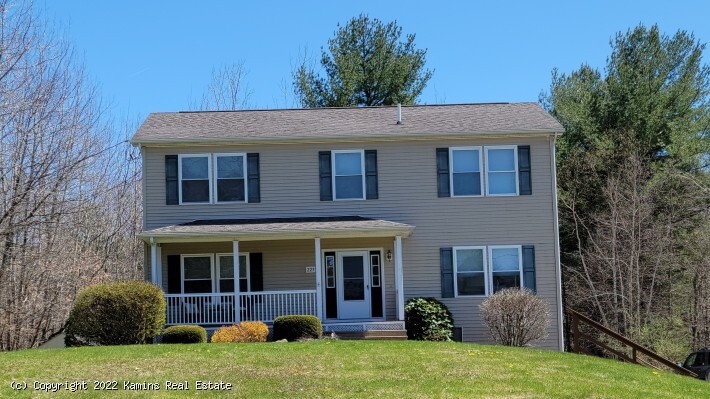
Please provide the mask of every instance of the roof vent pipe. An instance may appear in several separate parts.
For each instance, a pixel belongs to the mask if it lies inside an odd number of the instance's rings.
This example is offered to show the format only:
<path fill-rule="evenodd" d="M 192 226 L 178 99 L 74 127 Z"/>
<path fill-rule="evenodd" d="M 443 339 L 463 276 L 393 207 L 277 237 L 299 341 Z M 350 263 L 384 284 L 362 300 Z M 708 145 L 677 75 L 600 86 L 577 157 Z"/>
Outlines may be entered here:
<path fill-rule="evenodd" d="M 399 102 L 397 105 L 397 122 L 395 123 L 399 124 L 397 125 L 402 124 L 401 109 L 401 105 Z"/>

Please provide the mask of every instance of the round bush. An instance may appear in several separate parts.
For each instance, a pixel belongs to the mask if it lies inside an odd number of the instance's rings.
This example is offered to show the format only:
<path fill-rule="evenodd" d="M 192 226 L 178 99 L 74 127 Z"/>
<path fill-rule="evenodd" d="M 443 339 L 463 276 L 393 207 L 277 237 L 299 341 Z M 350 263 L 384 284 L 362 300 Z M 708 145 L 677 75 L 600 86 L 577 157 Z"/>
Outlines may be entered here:
<path fill-rule="evenodd" d="M 291 315 L 278 317 L 274 320 L 273 329 L 273 339 L 278 340 L 285 339 L 289 341 L 293 341 L 305 339 L 319 339 L 322 335 L 322 326 L 321 322 L 317 317 L 309 315 Z"/>
<path fill-rule="evenodd" d="M 113 282 L 94 285 L 80 291 L 68 318 L 65 328 L 65 345 L 70 346 L 99 345 L 120 345 L 149 343 L 161 330 L 164 325 L 166 307 L 162 289 L 150 283 L 139 281 L 129 281 L 127 282 Z"/>
<path fill-rule="evenodd" d="M 211 342 L 216 343 L 237 343 L 260 342 L 266 342 L 269 331 L 267 325 L 259 321 L 256 322 L 244 321 L 237 325 L 227 326 L 223 326 L 214 333 L 211 338 Z"/>
<path fill-rule="evenodd" d="M 176 325 L 166 328 L 162 335 L 162 343 L 168 344 L 173 343 L 182 344 L 203 343 L 207 342 L 207 332 L 203 327 L 195 325 Z"/>
<path fill-rule="evenodd" d="M 419 297 L 409 299 L 405 305 L 405 324 L 409 340 L 438 341 L 450 341 L 452 336 L 453 322 L 453 318 L 447 307 L 442 303 L 434 298 L 428 298 Z"/>
<path fill-rule="evenodd" d="M 543 338 L 547 335 L 547 327 L 549 323 L 549 306 L 544 300 L 537 296 L 529 289 L 510 288 L 499 291 L 487 299 L 480 305 L 481 315 L 488 328 L 491 335 L 498 344 L 521 347 L 526 346 L 532 341 Z"/>

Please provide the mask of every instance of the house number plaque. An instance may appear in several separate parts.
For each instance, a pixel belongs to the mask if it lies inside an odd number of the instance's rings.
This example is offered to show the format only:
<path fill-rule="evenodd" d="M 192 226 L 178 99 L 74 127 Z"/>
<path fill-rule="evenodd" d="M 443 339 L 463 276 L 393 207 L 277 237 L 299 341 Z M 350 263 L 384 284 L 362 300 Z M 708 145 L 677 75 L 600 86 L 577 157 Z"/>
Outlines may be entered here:
<path fill-rule="evenodd" d="M 305 268 L 307 274 L 308 273 L 315 273 L 315 266 L 310 266 Z"/>

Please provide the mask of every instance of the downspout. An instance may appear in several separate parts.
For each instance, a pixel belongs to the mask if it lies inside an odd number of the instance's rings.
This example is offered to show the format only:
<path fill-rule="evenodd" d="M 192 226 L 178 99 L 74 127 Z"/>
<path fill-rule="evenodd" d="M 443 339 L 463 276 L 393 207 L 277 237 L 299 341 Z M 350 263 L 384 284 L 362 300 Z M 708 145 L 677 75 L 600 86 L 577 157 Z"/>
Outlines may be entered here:
<path fill-rule="evenodd" d="M 564 334 L 564 316 L 562 298 L 562 277 L 561 270 L 560 249 L 559 230 L 558 207 L 556 168 L 556 149 L 555 142 L 559 133 L 555 133 L 549 138 L 550 144 L 550 160 L 553 194 L 553 215 L 555 247 L 555 256 L 557 280 L 556 288 L 557 292 L 558 332 L 559 350 L 563 352 L 565 347 Z"/>

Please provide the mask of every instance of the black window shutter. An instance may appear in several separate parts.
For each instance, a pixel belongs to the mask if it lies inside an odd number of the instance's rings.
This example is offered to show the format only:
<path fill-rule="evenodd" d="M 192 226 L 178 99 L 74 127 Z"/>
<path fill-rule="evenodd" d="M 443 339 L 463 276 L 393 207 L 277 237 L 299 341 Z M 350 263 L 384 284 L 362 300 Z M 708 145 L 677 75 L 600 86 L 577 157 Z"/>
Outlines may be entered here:
<path fill-rule="evenodd" d="M 250 285 L 251 291 L 263 291 L 263 257 L 262 253 L 249 253 L 250 277 Z"/>
<path fill-rule="evenodd" d="M 436 151 L 437 182 L 438 192 L 438 197 L 450 197 L 449 160 L 449 148 L 437 148 Z"/>
<path fill-rule="evenodd" d="M 441 248 L 440 251 L 441 283 L 441 294 L 442 298 L 449 298 L 454 297 L 454 289 L 453 256 L 453 252 L 452 248 Z"/>
<path fill-rule="evenodd" d="M 259 153 L 247 153 L 247 167 L 248 201 L 250 203 L 260 203 L 260 176 Z"/>
<path fill-rule="evenodd" d="M 365 150 L 365 161 L 366 183 L 366 199 L 377 199 L 378 197 L 377 152 L 376 150 Z"/>
<path fill-rule="evenodd" d="M 166 198 L 166 205 L 176 205 L 179 203 L 178 184 L 178 155 L 165 155 L 165 176 Z"/>
<path fill-rule="evenodd" d="M 180 255 L 167 255 L 167 273 L 168 277 L 167 292 L 170 294 L 177 294 L 181 293 L 181 262 Z"/>
<path fill-rule="evenodd" d="M 534 246 L 530 245 L 522 245 L 523 267 L 523 286 L 535 292 L 536 290 L 536 283 L 535 260 L 535 251 Z"/>
<path fill-rule="evenodd" d="M 320 201 L 333 201 L 332 186 L 331 156 L 331 151 L 319 151 L 320 187 Z"/>
<path fill-rule="evenodd" d="M 531 170 L 530 147 L 529 145 L 522 145 L 518 147 L 518 164 L 519 186 L 519 195 L 532 195 L 531 176 Z"/>

